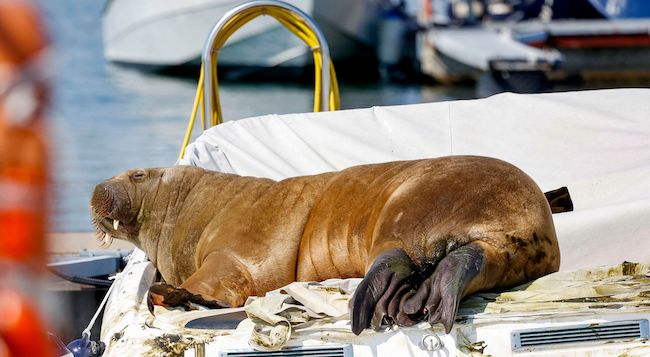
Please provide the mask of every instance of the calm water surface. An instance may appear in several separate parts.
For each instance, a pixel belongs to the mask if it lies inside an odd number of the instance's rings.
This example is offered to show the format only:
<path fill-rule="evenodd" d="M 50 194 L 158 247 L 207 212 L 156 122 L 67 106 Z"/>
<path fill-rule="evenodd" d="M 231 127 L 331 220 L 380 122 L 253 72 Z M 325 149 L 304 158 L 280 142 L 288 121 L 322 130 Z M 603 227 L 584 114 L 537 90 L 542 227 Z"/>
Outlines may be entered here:
<path fill-rule="evenodd" d="M 106 63 L 103 57 L 101 35 L 101 16 L 104 3 L 98 0 L 39 0 L 52 40 L 51 67 L 53 94 L 50 116 L 55 186 L 52 231 L 67 232 L 92 230 L 87 206 L 95 184 L 124 170 L 136 167 L 169 166 L 175 162 L 185 131 L 188 116 L 191 111 L 196 84 L 194 80 L 147 74 Z M 219 83 L 226 121 L 270 113 L 280 114 L 311 111 L 313 91 L 312 86 L 287 83 L 263 83 L 257 84 Z M 390 85 L 384 84 L 348 85 L 341 83 L 342 108 L 358 108 L 371 106 L 418 103 L 470 97 L 474 92 L 470 89 L 454 89 L 417 85 Z"/>

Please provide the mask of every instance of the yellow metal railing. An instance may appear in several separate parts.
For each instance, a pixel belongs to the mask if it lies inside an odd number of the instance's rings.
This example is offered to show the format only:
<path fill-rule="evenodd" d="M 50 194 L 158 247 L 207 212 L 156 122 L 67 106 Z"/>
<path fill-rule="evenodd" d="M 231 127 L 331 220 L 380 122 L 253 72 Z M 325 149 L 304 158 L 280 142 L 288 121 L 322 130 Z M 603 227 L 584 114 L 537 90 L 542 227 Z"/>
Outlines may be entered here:
<path fill-rule="evenodd" d="M 293 6 L 280 1 L 263 0 L 249 2 L 237 7 L 225 14 L 212 30 L 206 42 L 202 57 L 201 72 L 192 111 L 179 157 L 182 158 L 189 142 L 199 108 L 201 109 L 202 129 L 206 130 L 206 118 L 210 118 L 210 127 L 223 122 L 220 100 L 218 94 L 217 71 L 217 63 L 219 51 L 231 35 L 242 26 L 260 15 L 268 15 L 274 18 L 309 46 L 313 53 L 315 72 L 314 112 L 336 110 L 340 108 L 340 103 L 337 79 L 329 54 L 329 49 L 322 33 L 312 18 L 299 9 Z"/>

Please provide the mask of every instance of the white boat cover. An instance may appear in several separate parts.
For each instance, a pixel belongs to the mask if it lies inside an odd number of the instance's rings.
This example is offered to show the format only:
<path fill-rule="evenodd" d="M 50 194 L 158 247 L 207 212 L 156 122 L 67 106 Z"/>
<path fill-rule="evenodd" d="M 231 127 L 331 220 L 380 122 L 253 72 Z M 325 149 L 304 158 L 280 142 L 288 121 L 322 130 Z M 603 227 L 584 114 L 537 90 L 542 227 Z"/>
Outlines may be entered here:
<path fill-rule="evenodd" d="M 343 169 L 358 164 L 455 155 L 479 155 L 499 158 L 514 164 L 529 174 L 545 192 L 567 185 L 576 209 L 572 212 L 555 214 L 554 218 L 562 256 L 561 270 L 567 270 L 619 264 L 624 261 L 650 262 L 650 138 L 650 89 L 613 89 L 605 90 L 523 95 L 506 93 L 479 100 L 465 100 L 318 113 L 271 115 L 228 122 L 205 131 L 187 150 L 185 158 L 178 162 L 226 172 L 277 179 Z"/>

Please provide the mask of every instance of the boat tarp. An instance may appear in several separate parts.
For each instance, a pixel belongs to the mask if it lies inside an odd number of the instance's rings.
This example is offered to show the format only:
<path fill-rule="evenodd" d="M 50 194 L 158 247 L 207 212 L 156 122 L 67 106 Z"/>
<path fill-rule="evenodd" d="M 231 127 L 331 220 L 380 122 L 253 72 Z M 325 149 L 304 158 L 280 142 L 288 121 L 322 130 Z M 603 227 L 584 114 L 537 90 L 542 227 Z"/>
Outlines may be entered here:
<path fill-rule="evenodd" d="M 486 98 L 317 113 L 270 115 L 227 122 L 207 130 L 188 146 L 185 157 L 177 163 L 244 175 L 280 179 L 337 170 L 360 164 L 456 155 L 477 155 L 495 157 L 512 163 L 530 175 L 545 192 L 567 185 L 574 204 L 574 211 L 553 215 L 562 255 L 561 271 L 619 264 L 624 261 L 650 262 L 650 103 L 650 89 L 610 89 L 543 94 L 519 94 L 505 93 Z"/>

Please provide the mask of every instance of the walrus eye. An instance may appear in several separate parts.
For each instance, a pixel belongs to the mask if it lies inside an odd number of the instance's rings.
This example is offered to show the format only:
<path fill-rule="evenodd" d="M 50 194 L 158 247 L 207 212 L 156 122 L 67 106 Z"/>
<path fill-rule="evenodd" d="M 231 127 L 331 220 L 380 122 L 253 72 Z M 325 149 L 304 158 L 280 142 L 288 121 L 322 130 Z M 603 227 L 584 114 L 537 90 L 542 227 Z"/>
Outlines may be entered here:
<path fill-rule="evenodd" d="M 139 170 L 131 174 L 131 179 L 136 181 L 140 181 L 146 177 L 146 172 L 142 170 Z"/>

